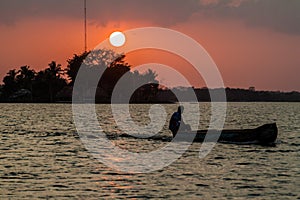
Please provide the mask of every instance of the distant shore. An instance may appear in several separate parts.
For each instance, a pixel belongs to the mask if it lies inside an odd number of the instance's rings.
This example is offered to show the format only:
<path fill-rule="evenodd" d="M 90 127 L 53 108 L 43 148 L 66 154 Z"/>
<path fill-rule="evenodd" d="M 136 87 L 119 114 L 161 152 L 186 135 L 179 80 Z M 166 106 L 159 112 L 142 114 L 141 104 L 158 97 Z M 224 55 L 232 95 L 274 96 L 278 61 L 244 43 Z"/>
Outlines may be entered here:
<path fill-rule="evenodd" d="M 130 103 L 138 104 L 157 103 L 163 103 L 168 104 L 177 103 L 178 100 L 173 92 L 176 90 L 176 93 L 186 98 L 180 100 L 186 102 L 211 102 L 210 95 L 215 94 L 221 91 L 225 91 L 226 95 L 226 101 L 229 102 L 300 102 L 300 92 L 292 91 L 294 92 L 267 91 L 255 91 L 254 89 L 226 88 L 224 89 L 220 88 L 216 89 L 200 88 L 184 88 L 180 88 L 168 89 L 159 89 L 155 94 L 150 97 L 146 98 L 138 94 L 134 93 L 130 101 Z M 51 102 L 44 100 L 39 99 L 31 100 L 30 93 L 25 91 L 21 92 L 13 98 L 7 99 L 1 99 L 0 103 L 67 103 L 65 104 L 72 103 L 72 86 L 67 86 L 55 97 L 55 101 Z M 100 92 L 96 94 L 96 98 L 87 100 L 79 100 L 74 102 L 81 103 L 86 103 L 111 104 L 110 96 L 105 96 Z M 187 92 L 188 93 L 192 91 L 196 95 L 197 101 L 188 98 Z M 218 102 L 223 100 L 214 99 L 214 101 Z M 120 101 L 116 103 L 129 103 Z"/>
<path fill-rule="evenodd" d="M 233 88 L 217 88 L 209 89 L 205 87 L 201 88 L 189 87 L 164 88 L 157 79 L 158 74 L 150 69 L 146 73 L 141 73 L 137 71 L 131 71 L 132 67 L 125 59 L 126 55 L 122 54 L 118 54 L 112 50 L 104 49 L 88 52 L 84 52 L 80 55 L 74 54 L 73 57 L 67 60 L 68 64 L 64 70 L 61 65 L 53 61 L 49 63 L 47 68 L 39 71 L 32 69 L 27 65 L 22 66 L 18 69 L 13 69 L 9 70 L 3 80 L 3 85 L 0 84 L 0 103 L 69 103 L 73 102 L 84 103 L 111 103 L 114 90 L 119 80 L 126 74 L 126 79 L 122 86 L 126 86 L 117 93 L 113 103 L 143 103 L 166 103 L 187 102 L 225 102 L 300 102 L 300 93 L 296 91 L 289 92 L 271 91 L 258 91 L 252 86 L 247 89 Z M 86 79 L 80 83 L 76 83 L 81 86 L 74 91 L 75 96 L 73 96 L 73 87 L 80 68 Z M 129 88 L 137 88 L 130 97 L 130 101 L 128 96 Z M 99 78 L 97 85 L 93 87 L 93 80 Z M 101 78 L 96 74 L 102 74 Z"/>

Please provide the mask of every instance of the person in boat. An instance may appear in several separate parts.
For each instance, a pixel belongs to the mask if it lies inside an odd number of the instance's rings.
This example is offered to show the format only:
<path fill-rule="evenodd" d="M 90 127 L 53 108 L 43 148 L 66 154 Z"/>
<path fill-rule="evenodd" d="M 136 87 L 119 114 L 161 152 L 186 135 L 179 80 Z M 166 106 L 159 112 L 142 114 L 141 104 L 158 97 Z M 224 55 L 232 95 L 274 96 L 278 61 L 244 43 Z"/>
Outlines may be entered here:
<path fill-rule="evenodd" d="M 182 119 L 182 115 L 184 108 L 183 106 L 179 106 L 177 112 L 174 112 L 170 120 L 169 124 L 169 128 L 171 131 L 173 135 L 173 137 L 175 137 L 178 131 L 180 126 L 182 127 L 181 130 L 189 130 L 191 129 L 189 125 L 184 123 Z"/>

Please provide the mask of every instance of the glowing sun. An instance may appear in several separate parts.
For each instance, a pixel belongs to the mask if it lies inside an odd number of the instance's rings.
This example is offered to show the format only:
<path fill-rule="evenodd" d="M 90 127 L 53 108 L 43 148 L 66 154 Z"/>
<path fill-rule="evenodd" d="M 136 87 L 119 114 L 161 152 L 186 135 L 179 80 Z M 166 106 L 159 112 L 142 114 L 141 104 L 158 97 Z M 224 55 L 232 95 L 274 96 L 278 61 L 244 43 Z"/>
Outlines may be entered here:
<path fill-rule="evenodd" d="M 116 47 L 120 47 L 124 45 L 126 41 L 126 37 L 125 36 L 122 32 L 117 31 L 115 32 L 114 32 L 110 35 L 109 40 L 111 44 L 112 45 Z"/>

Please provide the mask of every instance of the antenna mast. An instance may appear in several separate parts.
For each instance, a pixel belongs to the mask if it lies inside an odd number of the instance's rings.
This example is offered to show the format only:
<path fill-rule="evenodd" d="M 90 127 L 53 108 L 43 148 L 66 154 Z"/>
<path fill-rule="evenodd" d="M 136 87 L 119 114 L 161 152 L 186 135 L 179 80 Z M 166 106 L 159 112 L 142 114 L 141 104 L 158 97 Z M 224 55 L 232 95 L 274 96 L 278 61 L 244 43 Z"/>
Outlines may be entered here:
<path fill-rule="evenodd" d="M 87 51 L 87 11 L 86 4 L 86 0 L 84 0 L 84 49 L 86 53 Z"/>

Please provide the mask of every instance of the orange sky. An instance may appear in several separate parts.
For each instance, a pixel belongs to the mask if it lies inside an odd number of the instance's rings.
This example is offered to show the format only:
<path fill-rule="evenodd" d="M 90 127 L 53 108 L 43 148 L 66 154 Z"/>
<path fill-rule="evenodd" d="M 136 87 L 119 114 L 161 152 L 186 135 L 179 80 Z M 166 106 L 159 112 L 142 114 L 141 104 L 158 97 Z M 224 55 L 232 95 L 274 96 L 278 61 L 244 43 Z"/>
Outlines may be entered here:
<path fill-rule="evenodd" d="M 118 17 L 106 11 L 103 20 L 94 16 L 96 12 L 88 15 L 88 47 L 91 49 L 108 37 L 110 33 L 116 30 L 124 31 L 129 29 L 148 26 L 158 26 L 177 30 L 191 37 L 200 43 L 208 52 L 216 63 L 223 78 L 225 86 L 246 88 L 253 86 L 260 90 L 300 91 L 300 81 L 299 77 L 300 71 L 300 31 L 292 29 L 280 29 L 275 25 L 260 22 L 256 24 L 245 17 L 222 17 L 218 16 L 208 17 L 200 11 L 195 11 L 187 17 L 178 16 L 174 22 L 167 18 L 165 13 L 160 17 L 165 17 L 165 23 L 158 22 L 160 12 L 150 14 L 145 11 L 145 18 L 136 16 L 129 12 L 124 11 Z M 82 17 L 59 16 L 55 17 L 33 15 L 23 16 L 17 19 L 11 24 L 0 23 L 0 60 L 0 80 L 10 68 L 18 68 L 23 65 L 28 65 L 37 70 L 44 69 L 53 59 L 66 67 L 66 60 L 76 53 L 81 53 L 84 47 L 83 30 L 83 22 Z M 182 59 L 164 52 L 144 50 L 144 52 L 134 52 L 129 54 L 127 60 L 134 66 L 146 63 L 156 62 L 165 64 L 181 70 L 191 81 L 197 87 L 203 87 L 203 81 L 191 70 L 191 66 Z M 81 11 L 80 2 L 76 0 L 79 7 L 77 11 Z M 210 3 L 220 1 L 206 1 L 213 5 L 218 5 Z M 88 5 L 88 9 L 93 10 L 92 5 Z M 245 1 L 231 1 L 243 3 Z M 161 77 L 168 76 L 162 73 Z M 138 10 L 138 5 L 134 9 Z M 189 6 L 186 11 L 188 13 Z"/>

